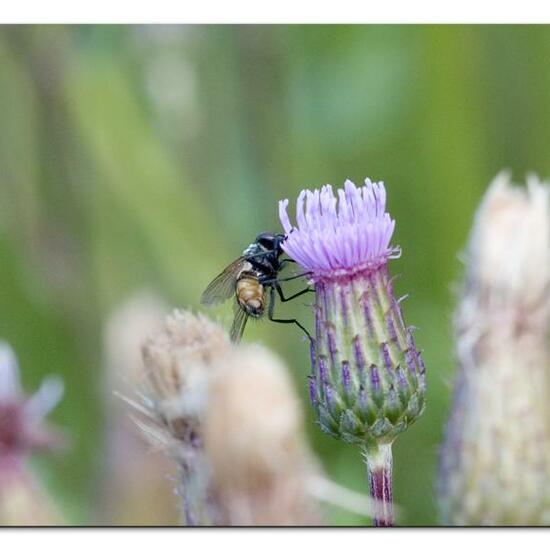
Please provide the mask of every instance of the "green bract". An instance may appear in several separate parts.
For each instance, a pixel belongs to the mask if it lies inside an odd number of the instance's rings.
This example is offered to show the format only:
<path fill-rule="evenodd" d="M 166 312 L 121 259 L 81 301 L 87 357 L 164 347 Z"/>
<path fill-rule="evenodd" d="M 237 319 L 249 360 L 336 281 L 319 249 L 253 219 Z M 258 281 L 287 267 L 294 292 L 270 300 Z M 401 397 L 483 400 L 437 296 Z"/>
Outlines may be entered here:
<path fill-rule="evenodd" d="M 312 373 L 310 379 L 311 398 L 323 431 L 348 442 L 364 444 L 369 442 L 388 443 L 417 419 L 424 409 L 426 388 L 424 363 L 414 344 L 411 328 L 405 326 L 398 301 L 394 298 L 386 264 L 375 269 L 349 277 L 316 282 L 316 343 L 312 353 Z"/>

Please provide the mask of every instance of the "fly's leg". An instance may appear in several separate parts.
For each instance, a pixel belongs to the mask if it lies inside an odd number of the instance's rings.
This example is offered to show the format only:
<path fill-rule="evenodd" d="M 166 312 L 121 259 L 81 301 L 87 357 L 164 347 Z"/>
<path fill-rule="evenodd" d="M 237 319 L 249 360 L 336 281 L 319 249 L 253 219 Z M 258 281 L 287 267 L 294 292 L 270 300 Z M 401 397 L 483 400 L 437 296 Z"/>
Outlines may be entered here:
<path fill-rule="evenodd" d="M 309 276 L 312 272 L 303 273 L 296 275 L 292 276 L 283 278 L 276 278 L 270 279 L 260 280 L 260 283 L 264 285 L 278 285 L 278 283 L 297 279 L 303 277 Z M 282 301 L 286 301 L 289 299 L 283 299 L 280 291 L 279 294 L 281 297 Z M 309 289 L 310 291 L 314 291 L 314 289 Z"/>
<path fill-rule="evenodd" d="M 307 336 L 310 341 L 311 345 L 313 345 L 314 341 L 310 334 L 304 326 L 296 319 L 275 319 L 273 316 L 274 312 L 275 300 L 275 290 L 276 288 L 282 302 L 287 301 L 305 293 L 309 291 L 309 289 L 305 289 L 296 294 L 289 298 L 285 298 L 279 285 L 274 286 L 272 285 L 270 289 L 270 299 L 268 309 L 268 316 L 269 320 L 277 323 L 292 324 L 296 324 Z"/>
<path fill-rule="evenodd" d="M 296 298 L 309 292 L 314 292 L 316 291 L 312 288 L 308 287 L 288 297 L 285 297 L 283 293 L 282 289 L 279 285 L 275 283 L 275 287 L 277 291 L 280 298 L 281 302 L 287 302 L 292 300 Z"/>

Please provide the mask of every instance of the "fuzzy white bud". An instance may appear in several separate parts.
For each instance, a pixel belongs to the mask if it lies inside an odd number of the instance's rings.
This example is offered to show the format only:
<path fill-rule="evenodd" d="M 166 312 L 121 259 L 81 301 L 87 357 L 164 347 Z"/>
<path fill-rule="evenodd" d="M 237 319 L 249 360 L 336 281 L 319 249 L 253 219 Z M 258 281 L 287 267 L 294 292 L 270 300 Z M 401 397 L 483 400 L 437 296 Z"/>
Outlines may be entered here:
<path fill-rule="evenodd" d="M 238 347 L 228 357 L 211 382 L 208 408 L 205 420 L 205 450 L 212 472 L 212 483 L 219 505 L 221 523 L 232 525 L 310 525 L 319 523 L 319 513 L 309 492 L 308 485 L 317 468 L 305 444 L 301 409 L 285 367 L 273 353 L 260 346 Z"/>
<path fill-rule="evenodd" d="M 477 212 L 468 250 L 466 283 L 455 317 L 456 342 L 459 365 L 452 412 L 441 454 L 439 488 L 439 499 L 444 523 L 457 525 L 550 525 L 550 351 L 548 339 L 548 323 L 550 319 L 550 234 L 549 185 L 530 177 L 525 188 L 513 187 L 507 174 L 502 173 L 492 183 Z"/>

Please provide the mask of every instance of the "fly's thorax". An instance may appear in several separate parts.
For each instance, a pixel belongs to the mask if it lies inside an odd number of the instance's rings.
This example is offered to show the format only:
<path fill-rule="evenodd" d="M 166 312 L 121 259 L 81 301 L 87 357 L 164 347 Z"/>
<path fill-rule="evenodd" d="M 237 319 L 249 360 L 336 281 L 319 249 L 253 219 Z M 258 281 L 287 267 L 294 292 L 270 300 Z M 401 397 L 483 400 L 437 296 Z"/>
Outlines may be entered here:
<path fill-rule="evenodd" d="M 243 257 L 248 257 L 256 255 L 265 252 L 265 249 L 257 243 L 251 243 L 243 252 Z"/>
<path fill-rule="evenodd" d="M 316 339 L 311 380 L 311 397 L 323 430 L 347 441 L 362 443 L 367 441 L 390 442 L 422 413 L 425 397 L 425 378 L 423 362 L 414 344 L 411 328 L 406 328 L 398 301 L 394 297 L 391 283 L 386 264 L 378 269 L 350 277 L 316 282 Z"/>
<path fill-rule="evenodd" d="M 271 278 L 275 278 L 280 268 L 279 256 L 283 253 L 281 247 L 271 250 L 257 243 L 253 243 L 246 248 L 243 252 L 243 258 L 248 259 L 247 264 L 257 269 L 261 272 L 261 275 Z"/>
<path fill-rule="evenodd" d="M 251 271 L 247 271 L 240 274 L 236 284 L 236 295 L 239 306 L 251 316 L 258 317 L 262 315 L 265 308 L 265 291 L 263 286 L 259 281 L 258 275 Z"/>

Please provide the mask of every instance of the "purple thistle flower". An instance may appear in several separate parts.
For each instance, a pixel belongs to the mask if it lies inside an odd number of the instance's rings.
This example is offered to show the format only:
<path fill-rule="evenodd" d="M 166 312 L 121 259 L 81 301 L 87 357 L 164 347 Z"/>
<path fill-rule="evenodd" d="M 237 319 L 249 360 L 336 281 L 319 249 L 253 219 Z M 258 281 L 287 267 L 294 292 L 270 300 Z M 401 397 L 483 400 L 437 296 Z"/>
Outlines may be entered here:
<path fill-rule="evenodd" d="M 316 336 L 312 358 L 311 393 L 316 396 L 313 403 L 322 430 L 342 440 L 363 445 L 372 482 L 381 468 L 391 472 L 391 451 L 387 451 L 396 436 L 414 422 L 423 411 L 425 398 L 425 375 L 421 358 L 403 318 L 399 302 L 394 296 L 387 261 L 400 257 L 400 249 L 390 244 L 396 223 L 386 211 L 386 192 L 382 182 L 374 183 L 367 179 L 364 186 L 358 188 L 349 180 L 335 193 L 329 184 L 318 190 L 301 192 L 297 200 L 296 225 L 291 224 L 287 211 L 289 200 L 279 202 L 279 216 L 285 232 L 284 251 L 299 264 L 316 288 Z M 378 524 L 391 524 L 391 518 L 385 517 Z M 383 494 L 373 497 L 384 499 Z"/>
<path fill-rule="evenodd" d="M 364 187 L 358 188 L 349 179 L 345 183 L 345 190 L 339 189 L 336 197 L 331 185 L 324 185 L 320 191 L 302 190 L 297 201 L 297 228 L 291 224 L 287 211 L 288 198 L 279 202 L 279 215 L 287 237 L 282 247 L 286 253 L 312 274 L 312 280 L 333 279 L 372 270 L 386 263 L 389 258 L 397 258 L 400 254 L 399 248 L 389 246 L 396 223 L 385 210 L 386 192 L 382 182 L 373 183 L 367 177 Z"/>
<path fill-rule="evenodd" d="M 0 342 L 0 486 L 4 477 L 20 467 L 25 457 L 32 451 L 53 449 L 62 445 L 63 439 L 60 433 L 44 424 L 44 418 L 57 404 L 61 398 L 63 391 L 63 383 L 56 377 L 46 378 L 36 393 L 28 397 L 24 395 L 20 384 L 19 369 L 16 358 L 10 346 L 4 342 Z"/>

